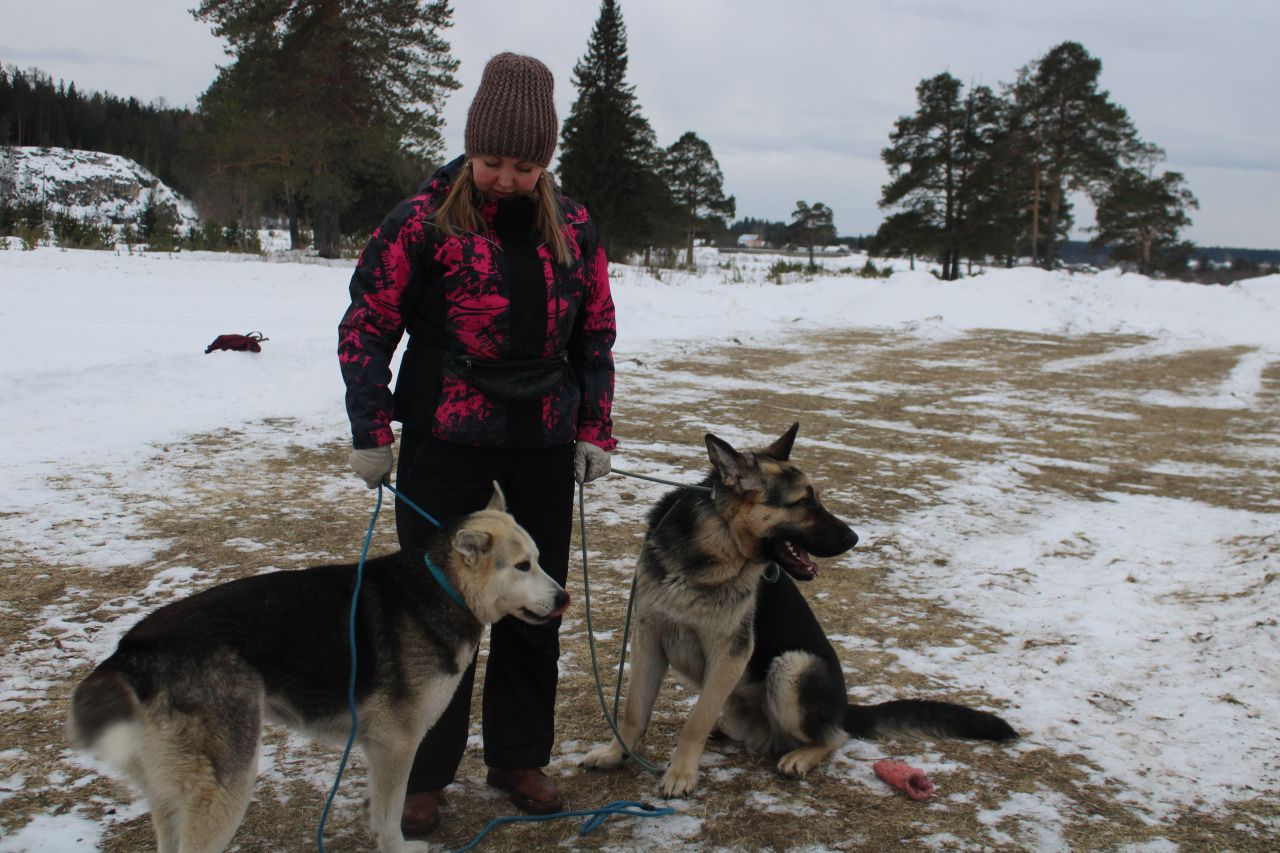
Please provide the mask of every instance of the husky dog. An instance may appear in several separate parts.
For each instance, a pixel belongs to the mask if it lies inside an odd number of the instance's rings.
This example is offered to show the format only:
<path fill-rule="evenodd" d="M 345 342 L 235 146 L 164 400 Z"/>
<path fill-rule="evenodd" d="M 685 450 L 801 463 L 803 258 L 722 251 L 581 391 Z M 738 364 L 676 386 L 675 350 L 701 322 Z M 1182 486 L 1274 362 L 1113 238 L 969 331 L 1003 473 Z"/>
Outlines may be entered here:
<path fill-rule="evenodd" d="M 701 485 L 712 489 L 683 488 L 666 495 L 650 513 L 648 530 L 636 569 L 634 649 L 620 734 L 633 748 L 646 732 L 657 695 L 669 666 L 697 686 L 699 694 L 659 788 L 666 797 L 686 796 L 696 788 L 699 759 L 713 728 L 761 753 L 778 757 L 777 769 L 786 775 L 804 775 L 853 736 L 868 737 L 900 730 L 991 740 L 1017 737 L 1011 726 L 993 714 L 945 702 L 905 699 L 869 706 L 849 705 L 839 658 L 793 580 L 811 581 L 820 571 L 810 556 L 835 557 L 855 546 L 857 535 L 823 506 L 807 476 L 789 460 L 799 424 L 759 452 L 740 452 L 710 433 L 705 440 L 713 472 Z M 623 746 L 616 738 L 583 758 L 587 767 L 615 768 L 625 759 Z"/>
<path fill-rule="evenodd" d="M 160 853 L 225 850 L 243 818 L 256 776 L 260 734 L 263 718 L 294 728 L 316 739 L 341 744 L 349 737 L 349 616 L 357 566 L 349 564 L 270 573 L 222 584 L 165 606 L 148 615 L 124 636 L 116 650 L 75 689 L 69 723 L 71 741 L 124 770 L 148 798 Z M 356 613 L 358 739 L 368 764 L 371 827 L 381 853 L 428 850 L 426 843 L 405 841 L 400 828 L 400 814 L 414 751 L 448 704 L 477 647 L 484 626 L 509 614 L 534 624 L 562 615 L 570 599 L 564 589 L 540 569 L 535 543 L 505 510 L 505 499 L 497 484 L 487 508 L 454 521 L 436 534 L 423 552 L 401 552 L 367 561 Z M 459 604 L 429 571 L 429 559 L 465 604 Z"/>

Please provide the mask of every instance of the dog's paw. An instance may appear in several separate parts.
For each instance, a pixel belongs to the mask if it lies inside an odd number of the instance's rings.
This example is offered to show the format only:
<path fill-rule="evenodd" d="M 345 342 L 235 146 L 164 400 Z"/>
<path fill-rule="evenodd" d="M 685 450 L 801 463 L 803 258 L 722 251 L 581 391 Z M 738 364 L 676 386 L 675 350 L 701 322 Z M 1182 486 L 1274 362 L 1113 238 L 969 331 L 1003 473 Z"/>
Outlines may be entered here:
<path fill-rule="evenodd" d="M 620 743 L 616 739 L 610 743 L 594 749 L 587 754 L 581 762 L 584 767 L 600 769 L 616 769 L 623 763 L 624 752 Z"/>
<path fill-rule="evenodd" d="M 777 770 L 784 775 L 796 777 L 802 777 L 824 760 L 831 754 L 832 748 L 823 744 L 809 744 L 798 748 L 782 756 L 777 763 Z"/>
<path fill-rule="evenodd" d="M 804 777 L 813 765 L 807 760 L 808 756 L 801 754 L 800 749 L 780 757 L 776 769 L 783 775 L 794 777 Z"/>
<path fill-rule="evenodd" d="M 662 796 L 668 798 L 684 797 L 692 794 L 696 787 L 699 775 L 697 769 L 687 770 L 679 770 L 673 765 L 668 768 L 659 784 L 659 791 Z"/>

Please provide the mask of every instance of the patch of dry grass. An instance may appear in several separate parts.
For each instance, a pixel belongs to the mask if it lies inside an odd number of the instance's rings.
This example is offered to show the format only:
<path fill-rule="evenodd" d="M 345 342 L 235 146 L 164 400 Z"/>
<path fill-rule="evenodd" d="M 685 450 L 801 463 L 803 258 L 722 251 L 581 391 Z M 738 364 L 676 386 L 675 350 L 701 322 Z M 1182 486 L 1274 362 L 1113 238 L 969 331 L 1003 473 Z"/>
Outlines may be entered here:
<path fill-rule="evenodd" d="M 929 506 L 975 462 L 1017 461 L 1030 487 L 1094 501 L 1113 491 L 1165 495 L 1233 508 L 1277 513 L 1280 470 L 1251 463 L 1248 447 L 1273 448 L 1280 431 L 1280 368 L 1267 368 L 1262 400 L 1236 409 L 1198 405 L 1230 372 L 1243 350 L 1228 348 L 1133 358 L 1104 357 L 1148 342 L 1132 336 L 1064 337 L 987 331 L 935 343 L 892 332 L 825 334 L 775 348 L 730 346 L 698 358 L 623 364 L 615 416 L 623 446 L 618 465 L 675 472 L 693 482 L 705 466 L 701 437 L 708 430 L 770 439 L 795 420 L 803 422 L 795 456 L 822 487 L 829 507 L 855 524 L 872 518 L 888 530 L 903 515 Z M 715 742 L 703 790 L 678 806 L 702 824 L 684 843 L 699 849 L 910 849 L 944 833 L 970 849 L 1034 849 L 1044 829 L 1077 849 L 1114 849 L 1164 838 L 1190 849 L 1272 850 L 1280 802 L 1272 790 L 1213 811 L 1192 805 L 1160 821 L 1082 756 L 1055 752 L 1028 739 L 1012 749 L 947 742 L 929 745 L 940 795 L 925 806 L 889 792 L 872 779 L 867 757 L 920 746 L 888 743 L 848 749 L 801 781 L 779 777 L 767 761 Z M 157 495 L 142 508 L 149 538 L 165 543 L 153 562 L 108 573 L 39 563 L 5 552 L 0 637 L 18 655 L 57 649 L 58 631 L 47 626 L 49 608 L 89 626 L 118 621 L 160 568 L 198 566 L 200 585 L 275 568 L 355 559 L 373 501 L 363 489 L 333 486 L 341 472 L 342 441 L 318 449 L 297 445 L 259 465 L 243 465 L 242 437 L 229 430 L 158 450 L 150 464 L 174 468 L 183 484 L 176 496 Z M 978 695 L 904 669 L 893 650 L 962 646 L 989 649 L 1007 639 L 962 611 L 902 591 L 894 577 L 905 552 L 889 532 L 856 551 L 857 571 L 829 571 L 809 591 L 811 604 L 829 632 L 865 640 L 857 652 L 840 649 L 853 697 L 866 701 L 919 693 L 1000 708 L 1000 697 Z M 0 777 L 23 780 L 0 804 L 0 829 L 12 832 L 37 812 L 81 811 L 105 819 L 131 796 L 123 786 L 69 768 L 61 743 L 61 715 L 71 685 L 88 663 L 69 653 L 63 675 L 23 713 L 6 715 L 0 749 Z M 580 609 L 566 620 L 555 769 L 572 808 L 652 796 L 654 779 L 632 766 L 613 773 L 583 771 L 574 758 L 605 738 Z M 599 647 L 609 697 L 625 611 L 631 558 L 638 550 L 646 510 L 661 488 L 612 477 L 589 491 L 592 600 L 596 629 L 613 633 Z M 337 767 L 337 754 L 269 734 L 278 766 L 313 768 L 311 782 L 276 772 L 264 776 L 236 843 L 238 851 L 303 850 L 310 842 L 324 795 L 314 777 Z M 572 821 L 503 827 L 483 845 L 489 851 L 522 851 L 566 844 L 575 849 L 636 849 L 672 841 L 637 822 L 617 818 L 583 839 Z M 513 811 L 505 799 L 484 786 L 480 755 L 468 750 L 438 841 L 453 848 L 467 841 L 488 819 Z M 691 697 L 671 683 L 661 696 L 643 752 L 660 763 L 670 754 Z M 345 803 L 330 819 L 329 850 L 369 850 L 371 840 L 349 798 L 363 796 L 358 760 L 344 785 Z M 1041 828 L 1021 817 L 993 818 L 993 810 L 1017 793 L 1048 802 L 1062 823 Z M 104 850 L 148 850 L 152 837 L 145 817 L 112 823 Z M 394 546 L 390 511 L 381 522 L 375 552 Z M 1275 554 L 1280 547 L 1274 538 L 1239 543 L 1240 549 Z M 1087 538 L 1061 542 L 1059 555 L 1088 553 Z M 573 568 L 570 587 L 580 608 L 581 576 Z"/>

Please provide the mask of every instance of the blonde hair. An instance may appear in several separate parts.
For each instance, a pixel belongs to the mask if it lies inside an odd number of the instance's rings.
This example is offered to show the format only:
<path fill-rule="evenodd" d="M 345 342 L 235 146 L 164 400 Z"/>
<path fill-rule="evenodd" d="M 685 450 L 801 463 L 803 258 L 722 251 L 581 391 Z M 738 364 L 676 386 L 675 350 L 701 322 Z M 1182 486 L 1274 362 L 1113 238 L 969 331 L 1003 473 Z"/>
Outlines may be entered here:
<path fill-rule="evenodd" d="M 448 236 L 458 236 L 464 232 L 483 234 L 489 226 L 480 210 L 484 200 L 482 194 L 476 189 L 472 175 L 471 162 L 467 159 L 445 199 L 435 211 L 434 222 Z M 569 266 L 573 260 L 564 231 L 564 216 L 551 174 L 544 169 L 538 178 L 534 188 L 533 197 L 536 206 L 534 226 L 545 242 L 554 261 L 563 266 Z"/>

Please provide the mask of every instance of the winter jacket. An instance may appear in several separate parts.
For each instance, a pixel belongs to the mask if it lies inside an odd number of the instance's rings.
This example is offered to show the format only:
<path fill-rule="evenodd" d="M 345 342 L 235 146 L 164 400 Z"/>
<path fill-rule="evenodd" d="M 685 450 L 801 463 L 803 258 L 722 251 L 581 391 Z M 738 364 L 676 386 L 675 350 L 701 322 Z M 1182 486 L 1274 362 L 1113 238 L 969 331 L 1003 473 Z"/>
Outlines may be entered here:
<path fill-rule="evenodd" d="M 529 199 L 486 203 L 481 209 L 490 227 L 484 234 L 446 235 L 430 221 L 465 161 L 459 158 L 436 172 L 415 195 L 400 204 L 376 231 L 363 251 L 350 284 L 351 303 L 339 326 L 339 363 L 346 386 L 346 404 L 356 448 L 383 446 L 394 440 L 390 421 L 428 428 L 440 440 L 475 446 L 552 446 L 583 439 L 610 451 L 615 448 L 610 417 L 613 391 L 612 346 L 617 332 L 604 249 L 584 207 L 561 195 L 565 232 L 574 261 L 567 267 L 558 265 L 532 229 L 533 206 Z M 462 364 L 468 357 L 488 363 L 564 357 L 570 367 L 541 398 L 526 402 L 505 402 L 476 388 Z M 406 329 L 409 336 L 393 395 L 389 389 L 391 357 Z"/>

